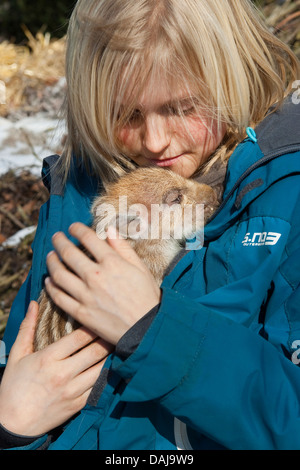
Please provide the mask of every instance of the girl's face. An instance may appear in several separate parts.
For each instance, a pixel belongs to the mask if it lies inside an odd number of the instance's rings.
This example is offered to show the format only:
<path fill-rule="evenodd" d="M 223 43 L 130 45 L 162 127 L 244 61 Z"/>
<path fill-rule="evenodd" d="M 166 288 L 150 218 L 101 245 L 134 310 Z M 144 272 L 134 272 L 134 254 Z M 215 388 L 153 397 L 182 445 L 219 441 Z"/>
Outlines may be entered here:
<path fill-rule="evenodd" d="M 224 136 L 226 129 L 224 125 L 219 128 L 216 121 L 200 116 L 195 107 L 196 100 L 191 93 L 184 91 L 179 87 L 174 87 L 172 91 L 166 81 L 161 80 L 151 86 L 146 88 L 139 101 L 134 112 L 127 123 L 118 132 L 118 137 L 124 153 L 140 166 L 157 166 L 167 168 L 187 178 L 191 177 L 195 172 L 212 154 L 220 144 Z M 121 105 L 126 107 L 126 101 Z"/>

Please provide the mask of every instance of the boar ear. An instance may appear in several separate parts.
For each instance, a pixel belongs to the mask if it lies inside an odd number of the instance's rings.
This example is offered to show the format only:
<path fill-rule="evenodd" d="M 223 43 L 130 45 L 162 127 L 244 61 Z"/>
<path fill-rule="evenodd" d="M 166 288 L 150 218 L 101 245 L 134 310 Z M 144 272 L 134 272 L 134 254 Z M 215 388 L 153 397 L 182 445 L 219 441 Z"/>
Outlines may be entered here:
<path fill-rule="evenodd" d="M 181 204 L 183 198 L 183 194 L 181 189 L 177 188 L 173 188 L 173 189 L 167 191 L 163 196 L 162 200 L 163 204 L 166 204 L 170 206 L 174 204 Z"/>
<path fill-rule="evenodd" d="M 106 239 L 107 237 L 106 233 L 109 225 L 114 225 L 115 227 L 115 222 L 117 214 L 114 205 L 108 203 L 106 199 L 101 197 L 96 199 L 92 206 L 91 212 L 93 217 L 93 228 L 97 234 L 100 239 Z"/>
<path fill-rule="evenodd" d="M 141 238 L 146 231 L 148 226 L 148 214 L 147 209 L 145 206 L 137 204 L 131 206 L 129 211 L 122 212 L 118 212 L 118 208 L 109 202 L 111 199 L 100 198 L 94 202 L 92 209 L 93 219 L 93 227 L 100 239 L 107 239 L 107 230 L 109 226 L 113 226 L 119 233 L 121 237 L 133 239 L 133 240 Z"/>
<path fill-rule="evenodd" d="M 118 214 L 114 211 L 115 212 L 107 212 L 101 217 L 97 217 L 94 223 L 94 228 L 99 238 L 103 239 L 107 239 L 107 231 L 109 226 L 113 226 L 117 231 L 122 238 L 126 239 L 131 238 L 135 239 L 135 234 L 139 232 L 139 228 L 141 220 L 138 216 L 130 215 L 126 214 Z"/>

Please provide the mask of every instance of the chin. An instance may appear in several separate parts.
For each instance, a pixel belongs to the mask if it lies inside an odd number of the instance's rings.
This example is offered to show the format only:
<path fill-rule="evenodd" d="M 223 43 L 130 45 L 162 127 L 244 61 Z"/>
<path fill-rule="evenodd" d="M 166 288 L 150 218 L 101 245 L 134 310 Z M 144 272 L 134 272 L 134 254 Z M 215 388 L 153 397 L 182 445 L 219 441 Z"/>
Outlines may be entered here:
<path fill-rule="evenodd" d="M 190 178 L 196 171 L 199 168 L 195 166 L 192 167 L 188 165 L 184 165 L 180 164 L 182 165 L 174 165 L 168 168 L 170 169 L 170 170 L 179 175 L 186 178 Z"/>

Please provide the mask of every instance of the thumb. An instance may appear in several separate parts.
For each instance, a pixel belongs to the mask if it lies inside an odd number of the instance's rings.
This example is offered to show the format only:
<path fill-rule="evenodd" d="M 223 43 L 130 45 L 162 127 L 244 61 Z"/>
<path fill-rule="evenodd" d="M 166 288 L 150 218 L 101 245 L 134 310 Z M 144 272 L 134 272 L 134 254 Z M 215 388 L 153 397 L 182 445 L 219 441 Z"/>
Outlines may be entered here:
<path fill-rule="evenodd" d="M 107 230 L 107 240 L 110 246 L 125 260 L 132 264 L 138 268 L 143 271 L 148 271 L 146 266 L 142 260 L 139 257 L 131 246 L 129 242 L 121 236 L 117 230 L 113 226 L 109 226 Z"/>
<path fill-rule="evenodd" d="M 12 353 L 13 351 L 14 356 L 23 357 L 34 352 L 33 349 L 33 344 L 36 326 L 39 311 L 39 307 L 37 302 L 31 301 L 27 312 L 25 317 L 20 326 L 19 332 L 13 347 Z"/>

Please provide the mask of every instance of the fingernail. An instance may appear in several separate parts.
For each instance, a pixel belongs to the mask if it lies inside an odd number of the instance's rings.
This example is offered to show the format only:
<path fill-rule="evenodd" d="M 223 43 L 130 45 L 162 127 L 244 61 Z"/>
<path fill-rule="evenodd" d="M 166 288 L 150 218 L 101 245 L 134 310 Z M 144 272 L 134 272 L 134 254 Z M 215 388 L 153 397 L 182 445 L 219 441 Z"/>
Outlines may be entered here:
<path fill-rule="evenodd" d="M 51 251 L 47 254 L 47 258 L 51 256 L 55 253 L 53 249 L 52 251 Z"/>
<path fill-rule="evenodd" d="M 76 225 L 78 225 L 78 222 L 76 222 L 72 223 L 69 227 L 69 232 L 76 228 Z"/>
<path fill-rule="evenodd" d="M 55 240 L 57 237 L 57 235 L 58 237 L 61 232 L 57 232 L 52 236 L 52 240 Z"/>
<path fill-rule="evenodd" d="M 114 240 L 118 239 L 122 239 L 124 238 L 118 230 L 113 226 L 108 226 L 107 233 L 108 238 Z"/>
<path fill-rule="evenodd" d="M 114 226 L 108 226 L 107 231 L 107 236 L 112 239 L 118 238 L 117 237 L 117 232 Z"/>

